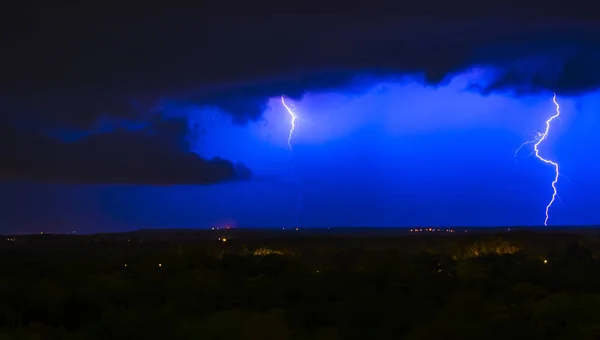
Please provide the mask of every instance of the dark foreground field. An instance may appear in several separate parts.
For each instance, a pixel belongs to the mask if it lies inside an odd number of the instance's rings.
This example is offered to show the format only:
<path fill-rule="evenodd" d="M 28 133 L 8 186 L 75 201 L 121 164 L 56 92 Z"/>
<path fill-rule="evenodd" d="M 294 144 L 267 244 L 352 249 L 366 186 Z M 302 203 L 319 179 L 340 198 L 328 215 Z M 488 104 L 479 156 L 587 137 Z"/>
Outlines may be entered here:
<path fill-rule="evenodd" d="M 144 231 L 122 234 L 79 236 L 48 235 L 6 236 L 0 247 L 0 339 L 374 339 L 596 339 L 600 337 L 600 272 L 600 237 L 590 228 L 584 232 L 508 230 L 457 229 L 448 230 L 278 230 Z"/>

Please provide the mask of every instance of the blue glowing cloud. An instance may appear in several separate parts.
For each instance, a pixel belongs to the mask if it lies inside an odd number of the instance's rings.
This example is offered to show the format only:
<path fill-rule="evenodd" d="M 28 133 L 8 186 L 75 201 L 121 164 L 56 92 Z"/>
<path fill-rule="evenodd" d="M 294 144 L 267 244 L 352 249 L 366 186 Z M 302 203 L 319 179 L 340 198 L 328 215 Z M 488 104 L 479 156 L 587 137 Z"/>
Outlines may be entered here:
<path fill-rule="evenodd" d="M 530 154 L 532 150 L 523 151 L 515 159 L 514 150 L 525 140 L 544 130 L 544 122 L 555 111 L 550 92 L 517 97 L 500 94 L 481 95 L 468 90 L 468 84 L 494 70 L 473 69 L 449 80 L 444 86 L 430 87 L 413 78 L 374 84 L 361 93 L 340 91 L 310 92 L 293 101 L 299 117 L 294 135 L 294 163 L 302 184 L 303 203 L 302 226 L 361 225 L 388 226 L 413 225 L 537 225 L 551 191 L 552 171 Z M 188 118 L 189 125 L 203 131 L 197 137 L 193 151 L 206 157 L 220 156 L 247 164 L 261 180 L 201 188 L 193 187 L 150 188 L 119 187 L 63 189 L 84 191 L 91 199 L 102 199 L 105 217 L 95 216 L 109 224 L 154 227 L 209 227 L 224 221 L 235 221 L 240 226 L 282 227 L 296 224 L 297 188 L 292 177 L 288 144 L 290 118 L 278 96 L 270 99 L 262 120 L 240 125 L 220 111 L 188 103 L 170 102 L 164 114 Z M 594 193 L 600 186 L 595 175 L 599 170 L 596 129 L 600 123 L 595 112 L 600 102 L 598 92 L 583 95 L 561 97 L 562 114 L 551 134 L 539 148 L 546 158 L 560 161 L 563 173 L 570 179 L 559 182 L 562 201 L 553 207 L 553 224 L 588 224 L 596 222 L 593 206 L 596 202 Z"/>

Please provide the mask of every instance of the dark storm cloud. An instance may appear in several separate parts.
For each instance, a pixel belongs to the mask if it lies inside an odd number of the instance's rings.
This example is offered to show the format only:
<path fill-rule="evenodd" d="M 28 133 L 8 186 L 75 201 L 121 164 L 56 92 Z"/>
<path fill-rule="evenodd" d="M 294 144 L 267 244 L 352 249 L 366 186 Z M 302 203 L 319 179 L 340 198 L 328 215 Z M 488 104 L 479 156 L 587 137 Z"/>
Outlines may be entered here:
<path fill-rule="evenodd" d="M 136 132 L 120 130 L 110 133 L 92 135 L 70 143 L 61 142 L 38 133 L 23 132 L 12 127 L 7 123 L 0 125 L 0 132 L 10 143 L 3 143 L 0 147 L 2 158 L 0 165 L 0 179 L 17 179 L 56 182 L 65 182 L 168 185 L 173 184 L 210 184 L 236 180 L 245 180 L 251 177 L 250 171 L 242 164 L 237 164 L 221 159 L 204 160 L 193 153 L 187 151 L 187 122 L 172 119 L 156 122 L 145 129 Z"/>
<path fill-rule="evenodd" d="M 579 52 L 569 56 L 557 58 L 558 64 L 552 70 L 548 70 L 542 67 L 534 67 L 530 69 L 524 69 L 521 67 L 507 67 L 503 69 L 501 75 L 489 84 L 482 86 L 476 85 L 472 88 L 484 94 L 496 92 L 507 92 L 519 95 L 534 93 L 542 91 L 550 91 L 566 95 L 575 95 L 599 89 L 600 87 L 600 50 L 595 50 L 591 49 L 586 52 Z"/>
<path fill-rule="evenodd" d="M 240 17 L 199 17 L 191 12 L 163 11 L 117 14 L 33 11 L 33 15 L 21 20 L 13 30 L 23 33 L 5 40 L 8 44 L 1 55 L 0 104 L 9 119 L 39 125 L 90 128 L 100 116 L 107 115 L 125 119 L 145 119 L 149 112 L 160 108 L 161 99 L 175 98 L 203 105 L 215 106 L 232 115 L 235 122 L 242 123 L 260 118 L 267 98 L 284 94 L 296 98 L 306 91 L 347 86 L 356 75 L 365 74 L 376 78 L 405 73 L 423 73 L 429 85 L 441 84 L 449 75 L 474 65 L 497 66 L 502 70 L 496 82 L 478 86 L 484 92 L 519 89 L 523 92 L 541 89 L 578 93 L 594 88 L 600 81 L 600 74 L 576 61 L 581 54 L 590 67 L 595 65 L 589 48 L 599 42 L 600 36 L 597 26 L 582 21 L 574 22 L 507 20 L 410 20 L 406 18 L 369 18 L 335 15 Z M 549 56 L 556 60 L 553 72 L 560 75 L 551 79 L 542 75 L 549 70 L 537 70 L 542 76 L 511 69 L 509 62 L 532 55 Z"/>
<path fill-rule="evenodd" d="M 241 28 L 237 31 L 230 28 L 222 37 L 227 42 L 220 52 L 220 63 L 213 64 L 214 68 L 222 67 L 221 74 L 228 75 L 233 69 L 238 76 L 224 77 L 219 84 L 179 93 L 182 99 L 202 105 L 216 106 L 233 116 L 238 123 L 256 119 L 262 115 L 268 98 L 282 95 L 297 98 L 307 91 L 352 90 L 357 86 L 356 76 L 362 76 L 373 81 L 384 80 L 404 74 L 423 74 L 426 85 L 440 86 L 454 74 L 475 66 L 493 67 L 497 72 L 497 78 L 487 84 L 474 84 L 473 88 L 485 94 L 500 91 L 518 95 L 541 91 L 559 92 L 563 94 L 576 94 L 594 90 L 600 83 L 600 26 L 584 22 L 533 22 L 500 20 L 460 21 L 427 21 L 355 20 L 345 17 L 337 17 L 333 25 L 331 16 L 314 16 L 309 18 L 283 17 Z M 525 68 L 518 62 L 523 59 L 534 60 Z M 541 65 L 544 59 L 548 65 Z"/>

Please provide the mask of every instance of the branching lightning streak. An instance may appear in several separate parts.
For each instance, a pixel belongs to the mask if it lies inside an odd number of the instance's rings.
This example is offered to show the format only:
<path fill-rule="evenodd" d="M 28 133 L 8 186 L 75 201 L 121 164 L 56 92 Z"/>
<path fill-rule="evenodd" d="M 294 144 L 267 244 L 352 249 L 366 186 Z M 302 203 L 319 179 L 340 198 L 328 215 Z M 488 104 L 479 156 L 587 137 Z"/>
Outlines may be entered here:
<path fill-rule="evenodd" d="M 538 132 L 533 140 L 530 140 L 523 143 L 515 150 L 514 156 L 516 157 L 521 149 L 527 145 L 530 144 L 538 142 L 542 138 L 543 134 L 540 132 Z"/>
<path fill-rule="evenodd" d="M 545 211 L 545 217 L 544 226 L 546 226 L 549 218 L 549 210 L 552 205 L 555 201 L 558 195 L 556 185 L 560 176 L 559 167 L 558 163 L 544 158 L 539 154 L 539 146 L 547 137 L 549 133 L 551 123 L 554 119 L 559 117 L 560 113 L 560 107 L 556 99 L 556 93 L 553 97 L 553 102 L 556 107 L 556 112 L 554 115 L 547 119 L 545 123 L 546 125 L 545 131 L 541 135 L 536 136 L 535 140 L 530 142 L 535 142 L 534 147 L 534 152 L 536 157 L 544 163 L 552 165 L 555 169 L 555 176 L 552 182 L 553 193 L 550 201 L 547 205 Z M 526 141 L 521 147 L 525 144 L 529 144 Z"/>
<path fill-rule="evenodd" d="M 281 101 L 286 110 L 289 114 L 291 118 L 291 125 L 288 138 L 288 146 L 290 154 L 292 151 L 292 147 L 291 140 L 292 142 L 293 133 L 295 129 L 295 123 L 297 118 L 298 118 L 294 111 L 286 104 L 284 96 L 281 96 Z"/>
<path fill-rule="evenodd" d="M 292 142 L 293 134 L 295 130 L 296 126 L 295 124 L 298 117 L 297 115 L 291 107 L 285 102 L 285 98 L 282 94 L 281 98 L 281 102 L 284 107 L 290 116 L 291 117 L 290 128 L 287 142 L 289 150 L 290 156 L 292 152 Z M 298 205 L 296 217 L 296 227 L 299 227 L 300 221 L 299 221 L 303 203 L 302 191 L 299 184 L 299 178 L 297 178 L 298 190 Z"/>

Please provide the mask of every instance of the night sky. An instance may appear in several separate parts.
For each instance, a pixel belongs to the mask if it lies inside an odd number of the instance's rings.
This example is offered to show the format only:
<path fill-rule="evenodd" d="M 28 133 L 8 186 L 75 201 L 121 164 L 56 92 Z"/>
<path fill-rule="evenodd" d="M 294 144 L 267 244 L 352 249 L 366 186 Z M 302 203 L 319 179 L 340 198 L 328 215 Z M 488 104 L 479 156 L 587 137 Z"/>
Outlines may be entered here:
<path fill-rule="evenodd" d="M 131 11 L 40 8 L 24 10 L 2 24 L 2 52 L 0 56 L 0 156 L 0 232 L 93 232 L 156 228 L 206 228 L 227 225 L 244 227 L 417 226 L 484 226 L 543 225 L 546 205 L 551 198 L 554 168 L 535 158 L 531 143 L 514 155 L 521 143 L 536 138 L 556 109 L 551 97 L 556 93 L 561 115 L 551 123 L 550 134 L 539 146 L 541 156 L 559 162 L 558 198 L 550 210 L 549 225 L 597 224 L 600 186 L 600 25 L 579 18 L 513 19 L 424 16 L 412 19 L 375 16 L 364 18 L 347 15 L 200 16 L 184 10 L 141 10 Z M 281 102 L 282 95 L 298 116 L 288 150 L 291 117 Z"/>

